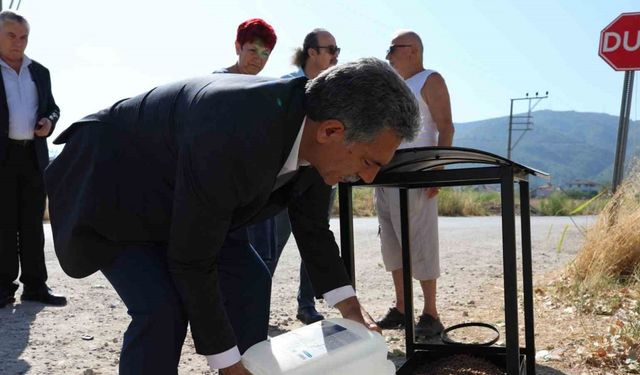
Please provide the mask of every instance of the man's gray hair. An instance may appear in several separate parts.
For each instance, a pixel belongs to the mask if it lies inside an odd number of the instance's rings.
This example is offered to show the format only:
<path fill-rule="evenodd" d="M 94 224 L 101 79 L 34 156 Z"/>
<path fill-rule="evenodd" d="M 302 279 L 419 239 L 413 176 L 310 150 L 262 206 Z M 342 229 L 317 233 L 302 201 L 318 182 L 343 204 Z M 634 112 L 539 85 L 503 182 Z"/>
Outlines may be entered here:
<path fill-rule="evenodd" d="M 0 13 L 0 29 L 4 28 L 4 24 L 8 21 L 19 23 L 25 26 L 26 26 L 27 30 L 30 30 L 30 26 L 28 22 L 24 17 L 19 14 L 9 10 L 5 10 L 1 12 Z"/>
<path fill-rule="evenodd" d="M 393 130 L 402 141 L 412 141 L 419 130 L 419 107 L 413 94 L 400 76 L 384 61 L 374 58 L 363 58 L 356 61 L 333 67 L 324 71 L 317 77 L 306 84 L 306 95 L 307 115 L 312 121 L 339 120 L 345 127 L 345 141 L 367 143 L 373 141 L 379 132 L 387 128 Z"/>

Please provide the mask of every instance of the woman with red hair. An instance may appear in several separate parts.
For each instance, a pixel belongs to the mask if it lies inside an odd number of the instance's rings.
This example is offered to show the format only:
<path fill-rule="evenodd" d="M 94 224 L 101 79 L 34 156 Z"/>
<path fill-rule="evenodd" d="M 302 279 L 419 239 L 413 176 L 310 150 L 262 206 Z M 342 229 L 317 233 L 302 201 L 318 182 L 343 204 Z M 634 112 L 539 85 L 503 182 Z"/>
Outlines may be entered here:
<path fill-rule="evenodd" d="M 265 21 L 259 18 L 253 18 L 243 22 L 238 26 L 237 35 L 235 43 L 236 53 L 238 56 L 238 61 L 233 65 L 218 72 L 256 75 L 264 68 L 277 41 L 277 37 L 272 26 Z"/>

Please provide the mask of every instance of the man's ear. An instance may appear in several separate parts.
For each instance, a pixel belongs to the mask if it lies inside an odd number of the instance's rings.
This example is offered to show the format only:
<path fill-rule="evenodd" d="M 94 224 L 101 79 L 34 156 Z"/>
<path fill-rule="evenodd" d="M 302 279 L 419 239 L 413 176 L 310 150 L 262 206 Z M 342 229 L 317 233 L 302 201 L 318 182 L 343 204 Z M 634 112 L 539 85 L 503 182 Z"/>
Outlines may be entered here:
<path fill-rule="evenodd" d="M 342 122 L 333 119 L 323 121 L 319 124 L 317 130 L 316 135 L 318 143 L 339 142 L 344 142 L 344 136 L 345 128 Z"/>
<path fill-rule="evenodd" d="M 239 55 L 242 49 L 242 47 L 238 41 L 236 41 L 235 44 L 236 54 Z"/>

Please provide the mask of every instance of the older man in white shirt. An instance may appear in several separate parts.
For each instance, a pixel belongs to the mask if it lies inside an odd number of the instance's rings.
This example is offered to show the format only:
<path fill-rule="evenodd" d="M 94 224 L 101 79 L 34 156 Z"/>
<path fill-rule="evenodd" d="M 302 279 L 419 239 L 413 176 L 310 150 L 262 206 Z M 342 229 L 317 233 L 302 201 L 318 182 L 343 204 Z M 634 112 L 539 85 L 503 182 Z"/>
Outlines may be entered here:
<path fill-rule="evenodd" d="M 66 304 L 66 298 L 53 294 L 46 284 L 47 274 L 44 257 L 44 235 L 42 223 L 45 205 L 45 192 L 42 173 L 48 162 L 48 152 L 46 138 L 52 133 L 59 116 L 59 109 L 52 95 L 49 71 L 43 66 L 27 57 L 24 53 L 28 42 L 30 28 L 25 18 L 11 11 L 2 11 L 0 15 L 0 205 L 0 280 L 0 308 L 15 301 L 14 295 L 18 288 L 17 279 L 21 268 L 20 281 L 24 287 L 21 300 L 36 301 L 51 305 L 61 306 Z"/>

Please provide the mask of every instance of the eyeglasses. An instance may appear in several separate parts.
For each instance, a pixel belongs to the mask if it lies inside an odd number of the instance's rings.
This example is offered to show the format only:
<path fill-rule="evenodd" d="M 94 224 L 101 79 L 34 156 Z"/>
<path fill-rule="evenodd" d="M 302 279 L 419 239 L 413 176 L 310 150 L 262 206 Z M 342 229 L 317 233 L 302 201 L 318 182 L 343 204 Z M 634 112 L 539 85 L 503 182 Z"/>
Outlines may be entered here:
<path fill-rule="evenodd" d="M 318 50 L 321 49 L 327 49 L 328 53 L 332 54 L 330 55 L 335 55 L 339 54 L 341 49 L 338 47 L 334 45 L 331 45 L 327 46 L 320 46 L 314 47 Z"/>
<path fill-rule="evenodd" d="M 406 47 L 412 47 L 412 45 L 402 44 L 398 44 L 396 45 L 392 45 L 388 48 L 387 53 L 387 55 L 390 55 L 394 53 L 397 48 Z"/>

